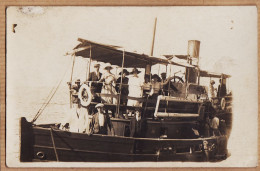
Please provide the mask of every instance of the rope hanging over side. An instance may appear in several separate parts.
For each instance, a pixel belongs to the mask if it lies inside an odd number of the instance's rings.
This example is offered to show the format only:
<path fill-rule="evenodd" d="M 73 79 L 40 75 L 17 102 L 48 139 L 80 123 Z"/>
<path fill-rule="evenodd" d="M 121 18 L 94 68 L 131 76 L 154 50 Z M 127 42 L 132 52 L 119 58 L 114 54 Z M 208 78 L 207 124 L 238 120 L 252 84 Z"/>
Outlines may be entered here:
<path fill-rule="evenodd" d="M 48 105 L 56 93 L 60 86 L 62 81 L 63 81 L 64 78 L 68 70 L 67 68 L 68 68 L 67 66 L 64 74 L 62 78 L 56 88 L 55 90 L 55 87 L 53 87 L 50 93 L 46 99 L 46 100 L 40 108 L 35 116 L 31 122 L 32 123 L 33 123 L 37 120 L 44 110 Z M 54 89 L 54 93 L 53 91 Z"/>

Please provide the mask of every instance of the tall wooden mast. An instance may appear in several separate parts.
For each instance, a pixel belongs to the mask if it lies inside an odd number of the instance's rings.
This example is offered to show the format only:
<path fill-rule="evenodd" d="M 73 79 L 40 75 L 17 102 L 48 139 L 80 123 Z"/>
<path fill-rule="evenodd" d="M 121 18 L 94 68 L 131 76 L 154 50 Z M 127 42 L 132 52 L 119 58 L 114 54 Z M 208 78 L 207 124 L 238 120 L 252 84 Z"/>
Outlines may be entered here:
<path fill-rule="evenodd" d="M 153 33 L 153 37 L 152 42 L 150 55 L 153 56 L 154 46 L 155 38 L 156 28 L 157 22 L 157 18 L 155 18 L 154 29 Z M 146 75 L 150 75 L 150 80 L 151 78 L 151 65 L 149 64 L 147 64 L 145 71 L 145 73 Z"/>

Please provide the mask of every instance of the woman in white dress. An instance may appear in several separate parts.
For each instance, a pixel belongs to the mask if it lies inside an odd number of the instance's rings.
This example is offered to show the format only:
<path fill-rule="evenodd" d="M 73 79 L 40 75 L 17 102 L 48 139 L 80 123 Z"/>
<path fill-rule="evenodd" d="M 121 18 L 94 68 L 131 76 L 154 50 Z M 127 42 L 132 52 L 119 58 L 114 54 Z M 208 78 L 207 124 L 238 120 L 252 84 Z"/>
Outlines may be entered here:
<path fill-rule="evenodd" d="M 110 72 L 112 69 L 112 67 L 113 66 L 109 65 L 104 68 L 105 72 L 106 71 L 102 76 L 100 80 L 101 81 L 105 82 L 104 83 L 103 88 L 102 86 L 101 94 L 106 94 L 117 95 L 117 93 L 115 87 L 116 78 L 115 75 Z M 104 103 L 115 104 L 117 103 L 117 98 L 115 97 L 102 97 L 102 99 L 106 102 Z"/>
<path fill-rule="evenodd" d="M 128 96 L 132 97 L 141 98 L 142 96 L 142 85 L 143 83 L 141 79 L 138 75 L 141 71 L 138 71 L 138 69 L 134 68 L 132 72 L 130 72 L 134 75 L 130 76 L 129 77 L 129 92 Z M 130 106 L 141 107 L 142 105 L 142 103 L 137 100 L 129 99 L 127 105 Z"/>

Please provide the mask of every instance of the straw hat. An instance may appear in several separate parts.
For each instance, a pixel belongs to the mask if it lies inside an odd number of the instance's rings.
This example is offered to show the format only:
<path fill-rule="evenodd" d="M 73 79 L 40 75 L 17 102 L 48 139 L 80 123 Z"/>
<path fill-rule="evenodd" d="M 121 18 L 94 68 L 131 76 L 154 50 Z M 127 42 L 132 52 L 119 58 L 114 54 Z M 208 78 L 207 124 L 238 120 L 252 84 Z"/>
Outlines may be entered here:
<path fill-rule="evenodd" d="M 120 72 L 119 75 L 122 75 L 122 72 L 126 74 L 127 75 L 129 75 L 129 73 L 126 69 L 122 69 L 124 70 Z"/>
<path fill-rule="evenodd" d="M 211 79 L 210 84 L 215 84 L 215 82 L 216 81 L 212 80 Z"/>
<path fill-rule="evenodd" d="M 94 107 L 97 108 L 103 108 L 104 106 L 104 104 L 100 103 L 99 103 Z"/>
<path fill-rule="evenodd" d="M 110 70 L 114 68 L 110 65 L 108 65 L 103 68 L 106 70 Z"/>
<path fill-rule="evenodd" d="M 138 74 L 142 72 L 137 69 L 138 68 L 133 68 L 132 72 L 130 73 L 132 74 L 136 72 Z"/>
<path fill-rule="evenodd" d="M 96 68 L 100 67 L 100 64 L 96 64 L 95 63 L 94 68 Z"/>

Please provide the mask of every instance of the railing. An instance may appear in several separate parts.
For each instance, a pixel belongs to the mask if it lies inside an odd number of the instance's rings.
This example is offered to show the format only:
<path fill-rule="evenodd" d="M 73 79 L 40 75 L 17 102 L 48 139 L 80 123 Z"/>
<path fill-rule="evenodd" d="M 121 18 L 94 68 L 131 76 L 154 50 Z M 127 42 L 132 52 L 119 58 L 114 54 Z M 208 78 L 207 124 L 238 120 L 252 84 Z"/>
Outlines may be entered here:
<path fill-rule="evenodd" d="M 161 91 L 161 95 L 157 94 L 157 95 L 151 95 L 149 89 L 144 90 L 144 86 L 140 86 L 128 84 L 112 83 L 114 84 L 107 86 L 111 88 L 111 91 L 102 91 L 100 88 L 105 86 L 104 82 L 94 81 L 85 81 L 84 84 L 88 85 L 91 89 L 93 95 L 93 99 L 97 98 L 102 102 L 114 110 L 116 109 L 115 113 L 119 114 L 123 107 L 124 112 L 127 109 L 132 110 L 136 108 L 142 108 L 146 111 L 147 110 L 158 111 L 153 114 L 157 118 L 157 112 L 161 113 L 158 110 L 159 106 L 158 102 L 161 100 L 167 101 L 167 105 L 164 105 L 165 110 L 164 113 L 168 116 L 172 115 L 177 116 L 176 113 L 182 113 L 184 110 L 187 114 L 186 109 L 182 109 L 178 110 L 180 112 L 167 112 L 166 108 L 172 108 L 168 105 L 168 101 L 173 101 L 178 102 L 183 101 L 184 103 L 189 102 L 201 102 L 196 95 L 192 96 L 192 94 L 187 94 L 186 84 L 184 84 L 181 90 L 177 93 L 169 89 L 171 91 L 165 90 Z M 97 87 L 93 87 L 93 83 L 100 83 L 99 92 L 96 91 Z M 91 104 L 96 104 L 100 102 L 98 101 L 92 100 Z M 136 101 L 137 106 L 133 103 L 128 103 L 131 101 Z M 169 96 L 165 96 L 166 93 Z M 134 93 L 130 91 L 135 91 Z M 160 98 L 157 98 L 159 95 Z"/>

